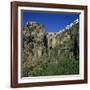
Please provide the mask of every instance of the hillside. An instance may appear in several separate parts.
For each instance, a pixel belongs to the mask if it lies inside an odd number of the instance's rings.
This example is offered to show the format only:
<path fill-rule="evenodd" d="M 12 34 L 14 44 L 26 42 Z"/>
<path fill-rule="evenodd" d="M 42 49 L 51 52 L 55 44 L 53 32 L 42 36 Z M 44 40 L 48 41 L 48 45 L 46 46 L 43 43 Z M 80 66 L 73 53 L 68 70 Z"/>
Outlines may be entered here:
<path fill-rule="evenodd" d="M 22 52 L 23 52 L 22 56 L 23 60 L 22 67 L 22 77 L 37 76 L 41 76 L 58 75 L 64 75 L 79 74 L 79 22 L 74 23 L 71 27 L 67 26 L 66 28 L 61 31 L 54 33 L 45 32 L 45 26 L 39 23 L 30 21 L 31 22 L 28 22 L 24 28 L 23 33 L 23 47 Z"/>

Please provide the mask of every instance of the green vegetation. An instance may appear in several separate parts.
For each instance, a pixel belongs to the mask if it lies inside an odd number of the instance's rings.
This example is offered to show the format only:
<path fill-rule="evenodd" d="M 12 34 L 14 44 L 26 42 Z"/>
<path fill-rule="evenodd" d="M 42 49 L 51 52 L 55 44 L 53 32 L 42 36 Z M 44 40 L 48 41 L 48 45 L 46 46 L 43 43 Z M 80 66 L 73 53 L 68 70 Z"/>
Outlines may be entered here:
<path fill-rule="evenodd" d="M 79 64 L 78 60 L 69 60 L 68 58 L 64 57 L 65 58 L 61 57 L 64 59 L 60 60 L 62 59 L 58 57 L 58 59 L 57 61 L 55 57 L 54 59 L 54 56 L 51 58 L 46 62 L 45 63 L 43 62 L 38 65 L 34 68 L 32 70 L 32 75 L 35 76 L 42 76 L 55 75 L 64 75 L 77 74 L 79 73 L 79 69 L 77 68 L 79 68 Z"/>

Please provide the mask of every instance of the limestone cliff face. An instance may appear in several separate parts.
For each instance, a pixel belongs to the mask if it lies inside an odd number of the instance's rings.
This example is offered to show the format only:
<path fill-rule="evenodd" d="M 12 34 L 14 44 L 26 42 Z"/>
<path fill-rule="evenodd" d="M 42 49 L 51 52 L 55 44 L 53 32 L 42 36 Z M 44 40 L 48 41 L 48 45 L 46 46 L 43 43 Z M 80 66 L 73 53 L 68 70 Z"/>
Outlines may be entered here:
<path fill-rule="evenodd" d="M 28 22 L 24 28 L 23 33 L 23 63 L 24 61 L 23 67 L 25 68 L 29 68 L 36 65 L 36 63 L 38 59 L 38 57 L 42 56 L 43 55 L 44 45 L 44 41 L 43 43 L 44 38 L 44 34 L 45 34 L 44 30 L 44 26 L 41 24 L 36 22 L 30 21 L 32 22 Z"/>
<path fill-rule="evenodd" d="M 53 33 L 52 31 L 52 33 L 48 32 L 45 32 L 45 28 L 43 24 L 33 21 L 30 21 L 29 23 L 28 21 L 23 30 L 23 50 L 22 48 L 23 52 L 23 63 L 22 67 L 25 68 L 23 69 L 28 71 L 26 72 L 25 72 L 23 76 L 29 76 L 30 72 L 30 68 L 33 68 L 40 64 L 40 63 L 45 62 L 47 62 L 44 60 L 47 60 L 51 58 L 51 57 L 55 58 L 52 56 L 56 55 L 57 57 L 62 56 L 68 57 L 69 59 L 76 58 L 74 59 L 79 59 L 79 22 L 75 23 L 72 27 L 68 28 L 65 28 L 64 30 L 57 32 Z M 58 62 L 57 60 L 54 62 Z"/>

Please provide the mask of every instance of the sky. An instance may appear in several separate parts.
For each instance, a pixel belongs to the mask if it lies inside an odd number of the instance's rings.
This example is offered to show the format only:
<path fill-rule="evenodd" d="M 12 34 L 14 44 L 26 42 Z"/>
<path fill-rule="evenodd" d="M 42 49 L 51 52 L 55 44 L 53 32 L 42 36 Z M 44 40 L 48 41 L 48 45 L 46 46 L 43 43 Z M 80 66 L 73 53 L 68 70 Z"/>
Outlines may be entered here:
<path fill-rule="evenodd" d="M 21 18 L 21 23 L 22 29 L 24 27 L 27 22 L 32 21 L 33 21 L 43 24 L 45 28 L 45 32 L 58 32 L 58 31 L 63 29 L 63 27 L 64 29 L 66 25 L 68 25 L 78 18 L 79 20 L 79 14 L 77 13 L 69 13 L 65 12 L 67 13 L 63 12 L 65 13 L 61 12 L 57 13 L 53 12 L 46 12 L 34 11 L 26 10 L 22 10 L 21 15 L 22 20 Z"/>

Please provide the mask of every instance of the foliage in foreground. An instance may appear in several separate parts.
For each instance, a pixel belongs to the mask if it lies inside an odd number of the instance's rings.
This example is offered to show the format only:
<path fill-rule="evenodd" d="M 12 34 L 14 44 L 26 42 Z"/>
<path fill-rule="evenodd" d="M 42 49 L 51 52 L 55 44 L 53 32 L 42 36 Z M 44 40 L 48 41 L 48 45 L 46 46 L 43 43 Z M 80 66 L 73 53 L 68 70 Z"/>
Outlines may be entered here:
<path fill-rule="evenodd" d="M 27 76 L 25 77 L 30 76 L 42 76 L 57 75 L 68 75 L 75 74 L 79 74 L 79 60 L 75 60 L 74 58 L 71 60 L 67 57 L 63 55 L 59 55 L 59 56 L 55 54 L 53 55 L 49 56 L 51 57 L 44 56 L 40 58 L 39 57 L 39 62 L 36 62 L 36 65 L 35 65 L 31 67 L 26 70 L 24 67 L 23 71 L 24 70 L 23 72 L 24 76 Z"/>

